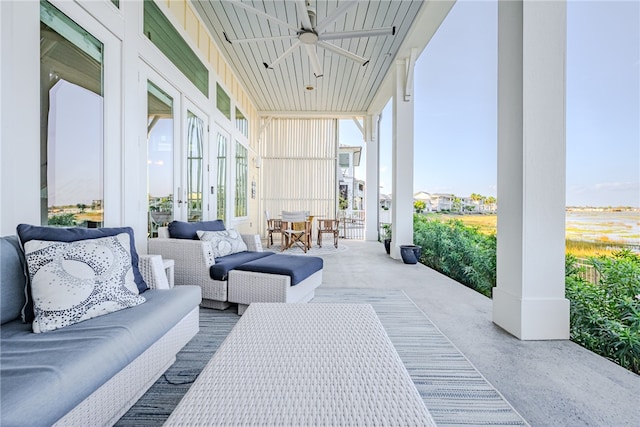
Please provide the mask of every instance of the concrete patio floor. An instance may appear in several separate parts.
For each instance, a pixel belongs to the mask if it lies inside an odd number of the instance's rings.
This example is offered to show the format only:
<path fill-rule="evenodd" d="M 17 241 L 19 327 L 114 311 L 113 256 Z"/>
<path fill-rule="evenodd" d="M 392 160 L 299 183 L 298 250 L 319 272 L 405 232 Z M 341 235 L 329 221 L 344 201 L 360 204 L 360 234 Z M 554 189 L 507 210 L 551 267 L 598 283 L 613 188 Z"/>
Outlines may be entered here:
<path fill-rule="evenodd" d="M 339 244 L 348 247 L 346 251 L 324 256 L 323 288 L 345 288 L 402 289 L 484 376 L 532 426 L 640 426 L 640 377 L 570 341 L 520 341 L 491 322 L 492 303 L 490 299 L 420 264 L 406 265 L 400 260 L 394 260 L 385 253 L 382 243 L 339 239 Z"/>

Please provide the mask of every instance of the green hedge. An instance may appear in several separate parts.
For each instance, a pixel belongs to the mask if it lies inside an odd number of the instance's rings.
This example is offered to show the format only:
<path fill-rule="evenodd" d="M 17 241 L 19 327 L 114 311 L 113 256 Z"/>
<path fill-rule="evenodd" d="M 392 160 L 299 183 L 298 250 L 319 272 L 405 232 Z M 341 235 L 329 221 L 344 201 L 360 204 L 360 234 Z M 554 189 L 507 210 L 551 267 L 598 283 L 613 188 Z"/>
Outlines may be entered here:
<path fill-rule="evenodd" d="M 571 303 L 570 327 L 571 339 L 586 348 L 609 359 L 634 372 L 640 374 L 640 257 L 626 249 L 615 253 L 612 257 L 600 257 L 588 259 L 587 263 L 593 266 L 600 274 L 599 284 L 590 283 L 579 276 L 580 269 L 574 256 L 567 256 L 566 269 L 566 296 Z"/>
<path fill-rule="evenodd" d="M 566 261 L 566 296 L 570 301 L 570 326 L 571 340 L 594 352 L 607 358 L 640 375 L 640 256 L 624 249 L 609 257 L 591 258 L 586 262 L 598 270 L 600 277 L 599 284 L 590 283 L 580 277 L 580 268 L 576 258 L 568 254 Z M 414 243 L 422 247 L 420 262 L 489 297 L 496 282 L 496 236 L 483 234 L 475 227 L 467 226 L 458 220 L 441 221 L 436 219 L 428 219 L 421 215 L 414 215 Z"/>
<path fill-rule="evenodd" d="M 479 232 L 477 227 L 466 226 L 459 220 L 449 220 L 445 222 L 438 220 L 431 220 L 422 215 L 414 215 L 414 243 L 422 248 L 421 263 L 440 272 L 465 285 L 491 298 L 492 289 L 496 284 L 496 235 L 486 235 Z"/>

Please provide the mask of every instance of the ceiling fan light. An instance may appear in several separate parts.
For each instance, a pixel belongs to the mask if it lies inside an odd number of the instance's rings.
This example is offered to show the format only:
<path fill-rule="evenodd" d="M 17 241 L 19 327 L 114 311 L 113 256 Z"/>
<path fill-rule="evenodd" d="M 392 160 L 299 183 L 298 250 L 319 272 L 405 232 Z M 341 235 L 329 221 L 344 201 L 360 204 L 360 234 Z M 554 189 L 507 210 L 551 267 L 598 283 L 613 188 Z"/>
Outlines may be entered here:
<path fill-rule="evenodd" d="M 299 40 L 303 43 L 309 45 L 314 45 L 318 40 L 318 35 L 313 32 L 307 31 L 302 31 L 299 35 Z"/>

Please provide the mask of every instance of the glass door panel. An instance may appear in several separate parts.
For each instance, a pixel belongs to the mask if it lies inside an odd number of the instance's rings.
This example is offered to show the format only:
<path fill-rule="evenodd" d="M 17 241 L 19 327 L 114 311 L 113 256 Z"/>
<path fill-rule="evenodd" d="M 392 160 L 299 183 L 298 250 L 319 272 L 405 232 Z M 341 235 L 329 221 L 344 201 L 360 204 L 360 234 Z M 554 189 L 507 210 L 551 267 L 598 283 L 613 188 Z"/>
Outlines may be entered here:
<path fill-rule="evenodd" d="M 216 205 L 215 212 L 216 218 L 226 220 L 226 216 L 227 205 L 226 201 L 228 184 L 227 186 L 227 159 L 229 148 L 229 136 L 219 131 L 216 137 L 214 150 L 212 150 L 212 154 L 215 155 L 215 161 L 211 163 L 215 164 L 215 179 L 211 180 L 216 183 Z"/>
<path fill-rule="evenodd" d="M 43 225 L 98 227 L 104 222 L 104 112 L 104 44 L 97 39 L 48 2 L 42 2 L 40 6 L 41 133 L 41 221 Z"/>
<path fill-rule="evenodd" d="M 158 226 L 165 226 L 174 219 L 174 133 L 173 98 L 153 83 L 148 80 L 147 85 L 147 148 L 148 173 L 147 180 L 149 213 L 148 218 L 148 231 L 150 237 L 156 237 Z"/>
<path fill-rule="evenodd" d="M 205 134 L 204 121 L 188 109 L 187 114 L 187 212 L 187 220 L 191 222 L 203 220 L 203 181 L 204 177 L 203 166 L 204 155 L 203 150 Z"/>

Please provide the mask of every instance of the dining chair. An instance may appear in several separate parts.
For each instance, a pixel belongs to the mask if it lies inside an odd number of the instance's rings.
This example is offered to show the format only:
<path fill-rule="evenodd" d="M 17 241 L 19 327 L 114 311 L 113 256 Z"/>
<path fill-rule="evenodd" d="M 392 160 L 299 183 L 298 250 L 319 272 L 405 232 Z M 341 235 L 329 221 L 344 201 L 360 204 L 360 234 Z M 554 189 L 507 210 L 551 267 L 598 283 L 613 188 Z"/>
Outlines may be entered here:
<path fill-rule="evenodd" d="M 322 247 L 322 234 L 327 233 L 333 234 L 334 240 L 334 245 L 337 250 L 338 246 L 339 225 L 340 221 L 336 219 L 318 219 L 318 227 L 317 242 L 319 247 Z"/>
<path fill-rule="evenodd" d="M 268 210 L 264 211 L 267 224 L 267 247 L 273 246 L 273 233 L 280 234 L 281 240 L 281 248 L 283 243 L 282 228 L 282 219 L 277 219 L 271 218 Z"/>
<path fill-rule="evenodd" d="M 310 236 L 310 222 L 307 220 L 304 212 L 296 212 L 282 211 L 282 226 L 281 230 L 284 243 L 282 246 L 282 251 L 290 248 L 295 245 L 301 248 L 306 253 L 309 248 Z"/>

